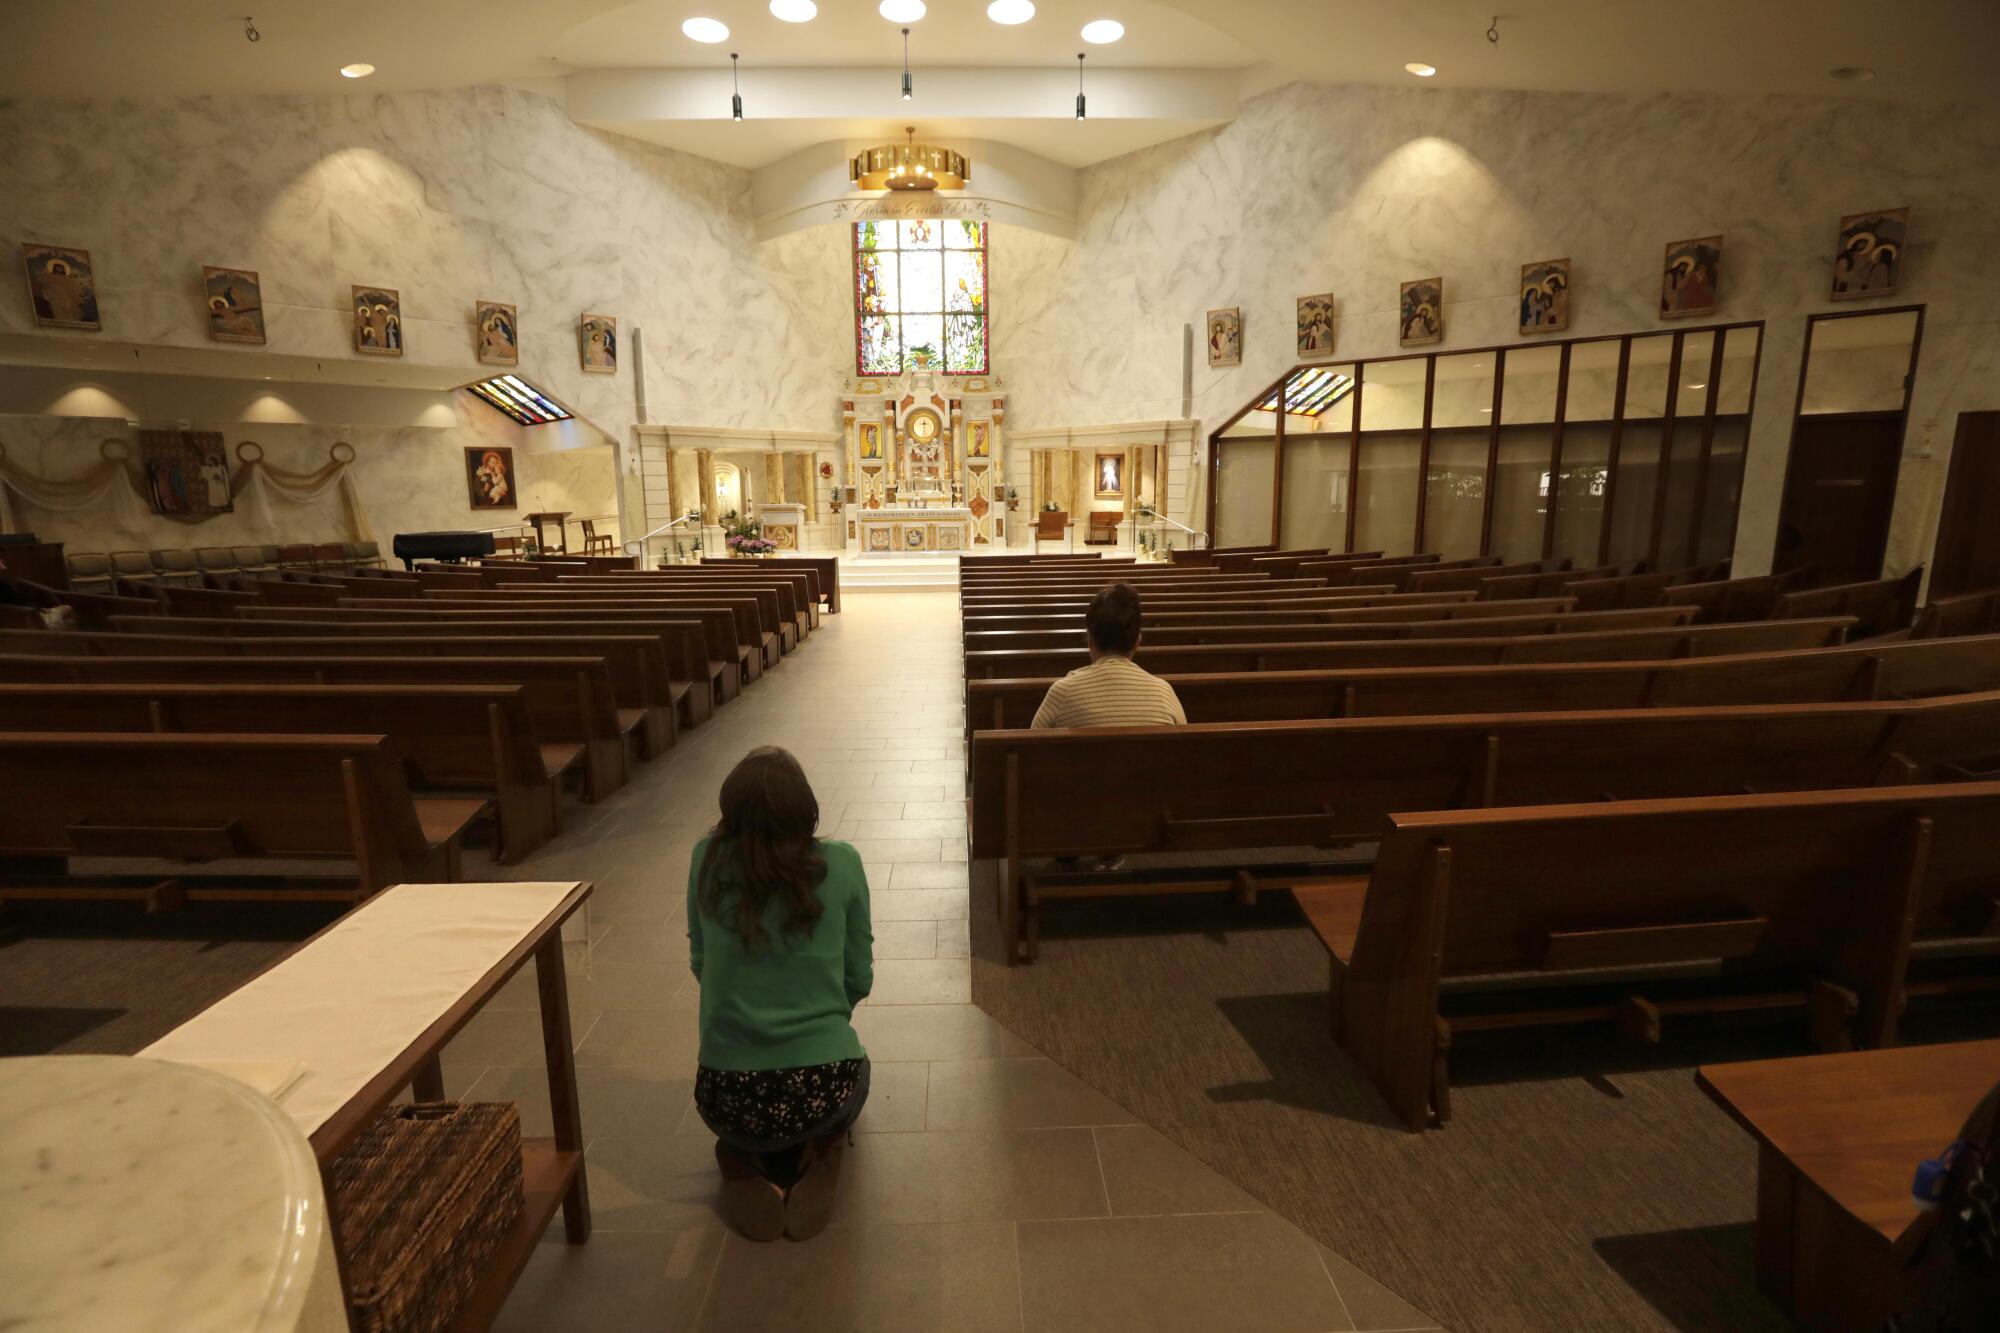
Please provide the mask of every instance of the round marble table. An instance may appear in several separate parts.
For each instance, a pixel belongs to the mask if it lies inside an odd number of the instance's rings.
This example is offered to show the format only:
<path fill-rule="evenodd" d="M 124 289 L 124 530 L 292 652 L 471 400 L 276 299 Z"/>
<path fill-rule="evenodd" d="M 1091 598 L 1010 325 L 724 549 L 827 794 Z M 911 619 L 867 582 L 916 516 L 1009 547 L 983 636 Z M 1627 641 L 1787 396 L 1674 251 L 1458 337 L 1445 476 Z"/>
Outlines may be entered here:
<path fill-rule="evenodd" d="M 0 1325 L 13 1333 L 195 1331 L 346 1330 L 347 1325 L 317 1162 L 303 1134 L 273 1101 L 233 1078 L 190 1066 L 132 1057 L 54 1056 L 0 1060 L 0 1307 Z"/>

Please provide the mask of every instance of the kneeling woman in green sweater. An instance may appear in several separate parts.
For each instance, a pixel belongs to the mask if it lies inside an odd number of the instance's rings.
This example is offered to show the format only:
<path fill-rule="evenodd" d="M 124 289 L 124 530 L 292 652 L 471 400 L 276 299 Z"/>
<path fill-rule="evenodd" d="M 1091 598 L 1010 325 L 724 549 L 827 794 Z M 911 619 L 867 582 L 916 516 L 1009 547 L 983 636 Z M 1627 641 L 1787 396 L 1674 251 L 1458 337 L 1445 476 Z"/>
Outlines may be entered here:
<path fill-rule="evenodd" d="M 798 762 L 782 748 L 766 747 L 748 754 L 721 785 L 719 822 L 693 851 L 687 906 L 691 967 L 700 984 L 700 1053 L 694 1098 L 697 1111 L 718 1138 L 716 1154 L 724 1176 L 723 1211 L 730 1224 L 751 1240 L 806 1239 L 824 1228 L 832 1210 L 842 1148 L 869 1092 L 869 1063 L 849 1018 L 872 987 L 872 935 L 867 881 L 857 852 L 847 843 L 817 839 L 818 803 Z"/>

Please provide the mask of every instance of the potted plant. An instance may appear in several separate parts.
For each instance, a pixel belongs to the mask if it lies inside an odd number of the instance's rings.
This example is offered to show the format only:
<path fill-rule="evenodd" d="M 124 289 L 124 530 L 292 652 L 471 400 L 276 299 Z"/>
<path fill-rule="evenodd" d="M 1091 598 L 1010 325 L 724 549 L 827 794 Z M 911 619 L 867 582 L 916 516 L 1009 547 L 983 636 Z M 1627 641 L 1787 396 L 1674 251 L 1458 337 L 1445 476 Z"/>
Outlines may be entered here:
<path fill-rule="evenodd" d="M 1007 507 L 1010 512 L 1018 509 L 1019 496 L 1018 489 L 1010 486 L 1006 492 L 1006 499 Z"/>
<path fill-rule="evenodd" d="M 724 533 L 726 547 L 732 555 L 741 558 L 753 558 L 767 556 L 776 549 L 775 543 L 763 536 L 760 521 L 753 519 L 738 520 L 734 510 L 725 516 Z"/>

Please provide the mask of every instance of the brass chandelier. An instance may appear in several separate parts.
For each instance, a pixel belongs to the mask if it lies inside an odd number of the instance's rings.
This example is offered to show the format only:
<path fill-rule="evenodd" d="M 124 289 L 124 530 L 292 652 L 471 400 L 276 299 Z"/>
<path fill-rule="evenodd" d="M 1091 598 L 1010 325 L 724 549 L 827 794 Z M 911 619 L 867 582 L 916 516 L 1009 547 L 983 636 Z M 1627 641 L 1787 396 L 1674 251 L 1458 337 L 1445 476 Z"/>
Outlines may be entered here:
<path fill-rule="evenodd" d="M 914 127 L 906 127 L 906 144 L 892 144 L 868 149 L 853 158 L 850 165 L 850 177 L 856 188 L 864 190 L 928 191 L 940 189 L 963 190 L 970 180 L 970 163 L 963 155 L 948 149 L 914 142 Z"/>

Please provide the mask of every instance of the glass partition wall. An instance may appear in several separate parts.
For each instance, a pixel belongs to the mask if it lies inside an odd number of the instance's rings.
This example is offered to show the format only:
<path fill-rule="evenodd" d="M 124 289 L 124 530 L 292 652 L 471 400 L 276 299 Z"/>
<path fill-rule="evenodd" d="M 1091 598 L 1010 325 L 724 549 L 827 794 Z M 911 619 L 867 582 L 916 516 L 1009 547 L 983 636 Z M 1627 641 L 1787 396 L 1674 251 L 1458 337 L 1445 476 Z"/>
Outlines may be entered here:
<path fill-rule="evenodd" d="M 1762 329 L 1757 323 L 1296 367 L 1211 435 L 1210 529 L 1215 544 L 1437 553 L 1446 559 L 1496 554 L 1511 563 L 1565 557 L 1579 567 L 1643 561 L 1661 570 L 1727 558 L 1733 546 Z"/>

